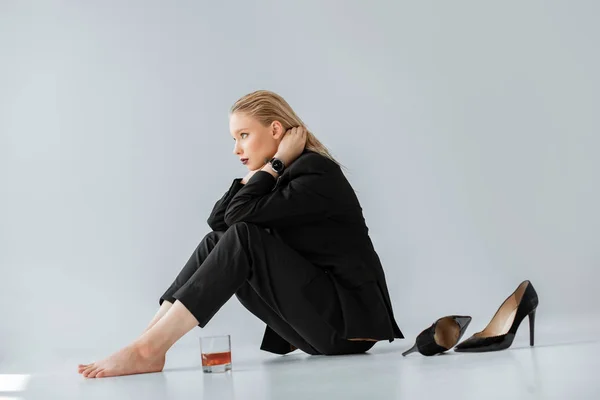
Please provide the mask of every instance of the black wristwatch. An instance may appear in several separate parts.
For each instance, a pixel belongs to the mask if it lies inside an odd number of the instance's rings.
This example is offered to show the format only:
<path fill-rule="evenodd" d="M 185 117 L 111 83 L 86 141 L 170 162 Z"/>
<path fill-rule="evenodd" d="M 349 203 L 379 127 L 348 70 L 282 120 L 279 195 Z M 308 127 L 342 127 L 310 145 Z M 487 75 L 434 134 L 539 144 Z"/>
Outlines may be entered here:
<path fill-rule="evenodd" d="M 285 169 L 285 165 L 283 161 L 277 158 L 271 158 L 273 159 L 269 160 L 269 164 L 270 164 L 272 169 L 279 175 L 283 173 Z"/>

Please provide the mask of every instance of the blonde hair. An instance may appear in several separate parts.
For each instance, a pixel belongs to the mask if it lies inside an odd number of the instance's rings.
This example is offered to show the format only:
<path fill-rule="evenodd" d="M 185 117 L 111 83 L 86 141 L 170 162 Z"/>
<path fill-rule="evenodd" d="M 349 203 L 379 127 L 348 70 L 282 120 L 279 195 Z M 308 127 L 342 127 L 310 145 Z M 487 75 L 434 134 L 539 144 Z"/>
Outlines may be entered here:
<path fill-rule="evenodd" d="M 318 153 L 331 160 L 339 166 L 344 167 L 331 154 L 325 145 L 318 140 L 312 132 L 310 132 L 300 117 L 296 114 L 288 103 L 279 95 L 273 92 L 265 90 L 259 90 L 248 94 L 237 100 L 231 108 L 230 113 L 240 112 L 255 118 L 266 127 L 276 120 L 281 123 L 285 131 L 291 128 L 301 126 L 307 130 L 307 135 L 305 149 Z"/>

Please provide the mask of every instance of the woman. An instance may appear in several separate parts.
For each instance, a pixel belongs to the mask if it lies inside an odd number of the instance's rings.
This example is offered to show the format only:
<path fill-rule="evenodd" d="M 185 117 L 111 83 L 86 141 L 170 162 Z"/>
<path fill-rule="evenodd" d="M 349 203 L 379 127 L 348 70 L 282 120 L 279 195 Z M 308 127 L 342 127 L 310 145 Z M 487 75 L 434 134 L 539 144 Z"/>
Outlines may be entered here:
<path fill-rule="evenodd" d="M 159 301 L 160 308 L 144 333 L 133 343 L 100 362 L 78 366 L 84 377 L 103 377 L 162 371 L 167 350 L 180 338 L 195 326 L 204 327 L 225 302 L 234 294 L 247 309 L 267 324 L 260 349 L 283 355 L 298 348 L 309 354 L 348 354 L 366 352 L 378 341 L 404 337 L 395 322 L 382 266 L 369 237 L 358 199 L 337 163 L 316 137 L 306 130 L 303 123 L 284 99 L 270 91 L 257 91 L 243 97 L 235 103 L 230 112 L 230 132 L 235 143 L 234 151 L 250 172 L 242 179 L 234 179 L 229 189 L 215 205 L 207 222 L 212 230 L 200 243 L 183 269 Z"/>

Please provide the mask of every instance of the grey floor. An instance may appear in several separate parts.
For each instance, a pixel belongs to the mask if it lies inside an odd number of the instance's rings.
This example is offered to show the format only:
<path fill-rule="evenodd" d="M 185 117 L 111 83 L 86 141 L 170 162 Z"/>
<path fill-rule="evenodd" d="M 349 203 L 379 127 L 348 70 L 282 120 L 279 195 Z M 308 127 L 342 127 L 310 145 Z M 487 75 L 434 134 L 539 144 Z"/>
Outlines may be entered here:
<path fill-rule="evenodd" d="M 187 346 L 176 346 L 169 352 L 165 370 L 161 373 L 99 379 L 85 379 L 76 373 L 76 364 L 104 354 L 107 350 L 98 348 L 91 351 L 74 351 L 22 353 L 17 357 L 6 356 L 0 363 L 0 400 L 33 399 L 269 399 L 418 399 L 441 398 L 446 399 L 600 399 L 600 343 L 595 329 L 554 332 L 553 327 L 547 326 L 544 332 L 539 332 L 535 348 L 528 347 L 526 329 L 519 333 L 513 347 L 502 352 L 479 354 L 464 354 L 452 352 L 440 356 L 424 357 L 418 354 L 402 357 L 401 352 L 411 345 L 414 337 L 389 343 L 378 343 L 368 354 L 336 357 L 309 356 L 299 352 L 278 356 L 259 351 L 256 346 L 233 348 L 233 371 L 225 374 L 203 374 L 200 366 L 199 349 Z"/>

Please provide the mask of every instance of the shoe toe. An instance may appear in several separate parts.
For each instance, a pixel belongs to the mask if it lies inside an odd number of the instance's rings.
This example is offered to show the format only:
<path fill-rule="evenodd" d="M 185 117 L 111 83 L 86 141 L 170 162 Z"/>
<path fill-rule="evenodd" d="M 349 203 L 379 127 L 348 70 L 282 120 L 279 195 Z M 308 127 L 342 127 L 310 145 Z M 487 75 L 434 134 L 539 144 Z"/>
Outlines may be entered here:
<path fill-rule="evenodd" d="M 462 351 L 467 350 L 474 347 L 475 343 L 475 341 L 473 337 L 472 337 L 465 340 L 454 347 L 454 351 Z"/>

